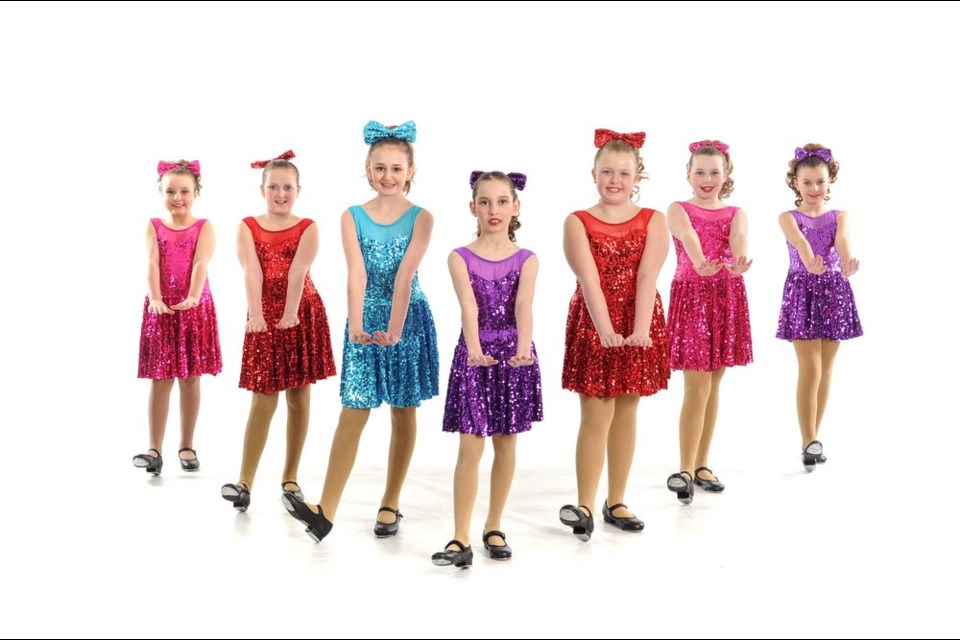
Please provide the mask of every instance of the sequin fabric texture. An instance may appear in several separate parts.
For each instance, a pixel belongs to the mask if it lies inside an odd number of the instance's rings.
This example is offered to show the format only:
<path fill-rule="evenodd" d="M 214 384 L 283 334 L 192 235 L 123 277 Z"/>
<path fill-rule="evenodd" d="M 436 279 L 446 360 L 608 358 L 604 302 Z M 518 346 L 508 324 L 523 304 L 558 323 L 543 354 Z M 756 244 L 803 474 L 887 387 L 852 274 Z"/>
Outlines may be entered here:
<path fill-rule="evenodd" d="M 448 384 L 443 422 L 443 431 L 485 436 L 514 434 L 530 430 L 531 422 L 543 420 L 541 379 L 538 361 L 529 366 L 512 367 L 506 362 L 517 353 L 517 324 L 515 308 L 522 266 L 533 253 L 523 248 L 504 260 L 492 261 L 479 257 L 466 247 L 454 250 L 465 260 L 478 309 L 477 319 L 482 352 L 497 360 L 498 364 L 489 367 L 468 365 L 468 350 L 462 332 L 454 353 Z M 531 342 L 531 353 L 536 357 L 536 349 Z"/>
<path fill-rule="evenodd" d="M 426 297 L 420 286 L 418 275 L 413 276 L 410 301 L 400 341 L 396 344 L 385 347 L 373 344 L 364 345 L 349 341 L 349 319 L 344 330 L 343 372 L 341 379 L 341 401 L 345 407 L 361 409 L 379 407 L 383 402 L 396 407 L 417 407 L 423 401 L 439 394 L 439 358 L 434 320 Z M 421 207 L 413 206 L 392 224 L 382 225 L 372 220 L 361 206 L 354 206 L 349 209 L 354 221 L 366 271 L 367 282 L 364 296 L 363 317 L 364 331 L 372 335 L 374 331 L 386 331 L 389 325 L 396 274 L 411 239 L 415 221 Z"/>
<path fill-rule="evenodd" d="M 205 282 L 197 307 L 183 311 L 176 311 L 172 314 L 149 314 L 149 295 L 144 302 L 141 332 L 138 377 L 152 379 L 186 378 L 206 374 L 216 374 L 223 370 L 216 312 L 208 281 Z M 156 231 L 159 259 L 161 298 L 168 307 L 178 303 L 189 295 L 194 257 L 200 232 L 207 220 L 199 219 L 191 226 L 181 230 L 170 229 L 158 217 L 150 220 Z"/>
<path fill-rule="evenodd" d="M 674 237 L 677 260 L 677 267 L 671 287 L 668 320 L 670 336 L 670 367 L 676 370 L 712 371 L 725 367 L 745 365 L 753 361 L 751 330 L 746 292 L 742 274 L 732 274 L 724 268 L 711 277 L 701 277 L 696 271 L 680 240 Z M 715 210 L 705 209 L 687 202 L 680 202 L 698 237 L 705 256 L 708 260 L 717 259 L 726 264 L 731 264 L 734 258 L 729 242 L 729 236 L 733 218 L 738 209 L 731 206 Z"/>
<path fill-rule="evenodd" d="M 848 281 L 842 274 L 842 263 L 835 246 L 838 213 L 835 209 L 816 217 L 811 217 L 797 210 L 791 211 L 803 235 L 809 242 L 814 254 L 822 257 L 827 270 L 821 275 L 810 274 L 803 265 L 797 249 L 788 242 L 790 265 L 784 288 L 777 337 L 786 340 L 808 340 L 817 339 L 844 340 L 862 336 L 862 329 L 852 289 Z"/>
<path fill-rule="evenodd" d="M 242 221 L 250 229 L 263 274 L 262 295 L 262 308 L 268 331 L 256 333 L 247 332 L 244 339 L 240 381 L 240 387 L 258 393 L 268 394 L 291 388 L 301 387 L 336 374 L 326 310 L 308 272 L 305 277 L 302 295 L 298 312 L 299 324 L 286 330 L 275 327 L 283 315 L 287 294 L 289 270 L 298 248 L 300 239 L 305 229 L 314 223 L 308 218 L 287 229 L 275 231 L 264 230 L 252 216 Z"/>
<path fill-rule="evenodd" d="M 650 329 L 653 346 L 647 348 L 633 347 L 604 348 L 586 306 L 579 282 L 570 303 L 567 321 L 562 379 L 563 388 L 592 397 L 608 398 L 634 393 L 645 396 L 666 388 L 670 374 L 668 355 L 668 340 L 660 295 L 656 294 Z M 584 225 L 614 330 L 625 337 L 632 334 L 634 328 L 637 272 L 645 246 L 647 225 L 654 212 L 643 208 L 633 219 L 617 224 L 608 224 L 583 211 L 574 212 Z"/>

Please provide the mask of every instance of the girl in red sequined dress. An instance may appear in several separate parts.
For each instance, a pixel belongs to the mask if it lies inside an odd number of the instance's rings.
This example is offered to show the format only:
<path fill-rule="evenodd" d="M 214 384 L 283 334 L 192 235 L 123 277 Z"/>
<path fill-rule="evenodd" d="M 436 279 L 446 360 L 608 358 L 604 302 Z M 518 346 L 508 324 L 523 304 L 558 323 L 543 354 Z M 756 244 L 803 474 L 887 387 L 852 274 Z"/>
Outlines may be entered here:
<path fill-rule="evenodd" d="M 168 219 L 153 218 L 147 226 L 146 239 L 148 258 L 148 296 L 144 303 L 138 377 L 152 380 L 148 409 L 150 438 L 150 449 L 133 457 L 133 465 L 155 475 L 160 475 L 163 463 L 161 452 L 174 380 L 178 380 L 181 418 L 180 463 L 184 471 L 196 471 L 200 466 L 192 443 L 200 406 L 200 375 L 220 373 L 222 366 L 216 312 L 205 272 L 215 245 L 213 226 L 207 221 L 193 217 L 192 206 L 200 191 L 200 162 L 182 160 L 178 162 L 159 161 L 158 166 L 158 187 L 169 215 Z"/>
<path fill-rule="evenodd" d="M 319 238 L 317 226 L 312 220 L 293 216 L 292 209 L 300 190 L 299 171 L 289 160 L 295 156 L 290 150 L 273 160 L 252 163 L 253 168 L 263 168 L 261 189 L 268 211 L 257 217 L 246 217 L 239 227 L 238 255 L 245 272 L 248 312 L 239 386 L 254 392 L 245 435 L 239 482 L 222 486 L 221 495 L 240 511 L 245 511 L 250 503 L 250 492 L 281 390 L 285 392 L 288 418 L 286 459 L 281 483 L 283 491 L 300 492 L 297 474 L 309 422 L 310 384 L 336 374 L 325 307 L 309 275 L 309 268 L 317 254 Z"/>
<path fill-rule="evenodd" d="M 564 229 L 564 247 L 567 260 L 577 277 L 577 287 L 570 304 L 567 322 L 562 387 L 580 393 L 581 418 L 576 457 L 578 488 L 578 505 L 566 505 L 560 509 L 560 519 L 580 540 L 589 540 L 594 529 L 593 512 L 605 455 L 608 451 L 608 493 L 603 508 L 604 521 L 626 531 L 641 531 L 645 525 L 623 503 L 635 447 L 636 414 L 639 398 L 666 388 L 669 376 L 668 345 L 663 309 L 655 284 L 668 250 L 668 232 L 663 212 L 637 207 L 633 202 L 644 167 L 638 151 L 646 137 L 644 133 L 623 134 L 599 128 L 595 134 L 596 154 L 592 173 L 601 201 L 585 211 L 576 211 L 567 218 Z"/>

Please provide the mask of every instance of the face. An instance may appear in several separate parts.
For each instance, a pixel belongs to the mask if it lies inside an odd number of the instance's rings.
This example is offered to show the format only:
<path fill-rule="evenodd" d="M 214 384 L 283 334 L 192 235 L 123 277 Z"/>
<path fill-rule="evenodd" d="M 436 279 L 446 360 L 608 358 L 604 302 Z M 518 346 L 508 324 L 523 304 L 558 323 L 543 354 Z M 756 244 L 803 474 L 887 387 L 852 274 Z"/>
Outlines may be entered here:
<path fill-rule="evenodd" d="M 493 233 L 506 233 L 508 229 L 511 218 L 519 214 L 519 200 L 514 200 L 510 187 L 503 180 L 483 180 L 478 184 L 476 197 L 470 204 L 471 213 L 477 217 L 480 227 L 481 235 Z"/>
<path fill-rule="evenodd" d="M 161 178 L 161 193 L 166 208 L 173 217 L 185 217 L 191 215 L 192 204 L 197 195 L 195 182 L 192 176 L 172 174 L 168 173 Z"/>
<path fill-rule="evenodd" d="M 261 191 L 267 204 L 268 213 L 278 215 L 289 215 L 291 211 L 301 188 L 297 183 L 296 173 L 290 168 L 279 168 L 268 171 L 264 183 L 261 187 Z"/>
<path fill-rule="evenodd" d="M 602 200 L 614 204 L 630 200 L 634 188 L 640 178 L 636 161 L 631 153 L 604 151 L 600 156 L 592 172 L 593 177 Z"/>
<path fill-rule="evenodd" d="M 367 169 L 367 176 L 375 191 L 382 195 L 392 195 L 403 194 L 403 188 L 412 177 L 414 168 L 409 164 L 406 153 L 395 145 L 384 144 L 374 149 L 371 155 Z"/>
<path fill-rule="evenodd" d="M 727 176 L 724 167 L 724 158 L 720 155 L 714 156 L 698 155 L 693 157 L 688 174 L 688 180 L 693 188 L 696 197 L 706 200 L 718 198 Z"/>
<path fill-rule="evenodd" d="M 795 178 L 794 185 L 801 195 L 803 203 L 812 206 L 817 206 L 822 203 L 829 192 L 829 177 L 828 166 L 821 164 L 815 167 L 801 167 L 797 173 L 797 177 Z"/>

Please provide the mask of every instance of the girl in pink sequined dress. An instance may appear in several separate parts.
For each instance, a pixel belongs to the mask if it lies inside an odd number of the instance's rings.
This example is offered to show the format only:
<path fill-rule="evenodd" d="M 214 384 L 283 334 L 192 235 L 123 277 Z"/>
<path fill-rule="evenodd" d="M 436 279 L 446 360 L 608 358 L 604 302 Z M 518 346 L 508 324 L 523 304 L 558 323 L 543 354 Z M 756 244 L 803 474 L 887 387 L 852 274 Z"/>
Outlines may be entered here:
<path fill-rule="evenodd" d="M 708 457 L 718 411 L 720 382 L 727 367 L 752 363 L 752 341 L 746 293 L 742 274 L 750 268 L 752 261 L 747 259 L 747 220 L 744 210 L 721 203 L 733 191 L 732 168 L 728 146 L 714 139 L 690 144 L 691 158 L 687 165 L 688 178 L 695 195 L 689 201 L 670 204 L 667 216 L 677 255 L 677 267 L 671 288 L 668 315 L 671 369 L 684 371 L 684 398 L 680 418 L 680 471 L 669 476 L 667 485 L 685 505 L 692 502 L 695 484 L 710 492 L 721 492 L 725 488 L 708 467 Z"/>
<path fill-rule="evenodd" d="M 200 191 L 200 167 L 197 161 L 182 161 L 174 163 L 162 161 L 158 164 L 159 191 L 169 215 L 165 221 L 155 217 L 147 224 L 146 239 L 148 258 L 148 296 L 144 303 L 138 377 L 152 380 L 148 409 L 150 449 L 133 457 L 133 465 L 159 476 L 163 465 L 162 448 L 174 378 L 179 382 L 181 423 L 180 464 L 185 471 L 196 471 L 200 466 L 192 443 L 200 406 L 199 375 L 218 374 L 222 368 L 216 313 L 206 274 L 215 243 L 213 226 L 207 221 L 193 217 L 192 206 Z"/>

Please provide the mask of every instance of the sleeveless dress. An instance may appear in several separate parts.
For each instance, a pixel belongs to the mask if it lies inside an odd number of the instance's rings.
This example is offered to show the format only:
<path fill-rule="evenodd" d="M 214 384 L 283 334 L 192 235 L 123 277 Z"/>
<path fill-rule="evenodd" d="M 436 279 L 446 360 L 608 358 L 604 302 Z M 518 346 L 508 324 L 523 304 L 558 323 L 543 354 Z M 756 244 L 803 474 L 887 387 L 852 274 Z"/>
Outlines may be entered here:
<path fill-rule="evenodd" d="M 208 281 L 205 280 L 198 306 L 184 311 L 176 311 L 172 314 L 153 314 L 148 312 L 149 296 L 144 301 L 138 372 L 138 377 L 152 379 L 186 378 L 206 374 L 216 374 L 223 370 L 216 312 Z M 159 257 L 161 298 L 169 307 L 182 301 L 189 294 L 194 257 L 200 232 L 207 220 L 199 218 L 192 226 L 179 230 L 170 229 L 158 218 L 152 218 L 151 223 L 156 231 Z"/>
<path fill-rule="evenodd" d="M 587 308 L 579 281 L 569 306 L 567 321 L 562 379 L 563 388 L 592 397 L 611 398 L 626 394 L 651 395 L 666 388 L 670 373 L 668 357 L 668 341 L 660 294 L 656 293 L 650 329 L 653 346 L 648 348 L 627 346 L 604 349 Z M 637 271 L 644 251 L 647 227 L 655 211 L 643 208 L 633 219 L 614 224 L 603 222 L 584 210 L 573 213 L 584 225 L 614 330 L 625 337 L 632 334 L 634 326 Z"/>
<path fill-rule="evenodd" d="M 257 333 L 245 332 L 239 387 L 258 393 L 269 394 L 292 388 L 298 388 L 336 374 L 326 310 L 308 272 L 305 277 L 303 291 L 298 311 L 299 325 L 286 329 L 275 327 L 282 317 L 286 301 L 289 270 L 297 251 L 302 234 L 314 221 L 305 218 L 292 227 L 278 231 L 270 231 L 262 228 L 253 216 L 242 220 L 251 231 L 258 259 L 263 273 L 262 308 L 268 331 Z"/>
<path fill-rule="evenodd" d="M 364 345 L 349 341 L 349 319 L 344 330 L 344 351 L 341 384 L 341 400 L 344 407 L 360 409 L 375 408 L 384 403 L 397 407 L 417 407 L 423 401 L 439 394 L 439 359 L 435 326 L 428 302 L 415 273 L 412 281 L 410 301 L 401 338 L 397 344 L 383 347 L 374 344 Z M 352 206 L 349 210 L 353 218 L 366 271 L 367 282 L 364 296 L 363 329 L 369 333 L 388 330 L 396 274 L 411 239 L 415 220 L 422 207 L 413 206 L 392 224 L 383 225 L 373 221 L 361 206 Z"/>
<path fill-rule="evenodd" d="M 455 250 L 465 261 L 477 305 L 480 342 L 484 353 L 497 360 L 498 364 L 489 367 L 468 365 L 468 350 L 462 332 L 454 353 L 448 384 L 442 431 L 484 436 L 517 434 L 531 429 L 531 422 L 543 420 L 541 381 L 538 361 L 529 366 L 512 367 L 506 362 L 516 354 L 518 336 L 515 308 L 522 266 L 534 253 L 523 248 L 503 260 L 493 261 L 482 258 L 464 246 Z M 531 353 L 536 359 L 536 350 L 531 342 Z"/>

